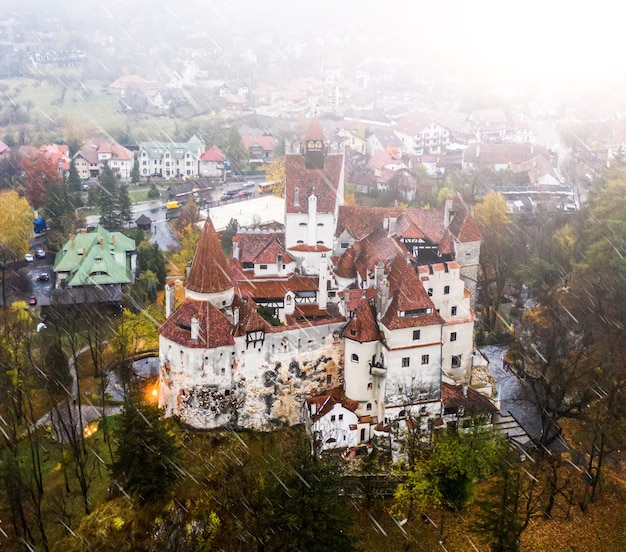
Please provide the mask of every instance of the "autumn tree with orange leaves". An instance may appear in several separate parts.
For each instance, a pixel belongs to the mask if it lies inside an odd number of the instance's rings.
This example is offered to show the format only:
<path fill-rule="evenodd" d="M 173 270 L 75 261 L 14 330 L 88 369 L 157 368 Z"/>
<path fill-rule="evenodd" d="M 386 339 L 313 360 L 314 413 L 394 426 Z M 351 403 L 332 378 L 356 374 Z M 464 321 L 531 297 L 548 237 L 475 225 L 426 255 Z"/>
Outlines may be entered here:
<path fill-rule="evenodd" d="M 52 183 L 59 184 L 62 180 L 54 163 L 42 155 L 35 155 L 35 156 L 24 158 L 22 161 L 24 188 L 25 197 L 29 202 L 33 209 L 40 209 L 45 203 L 47 187 Z"/>

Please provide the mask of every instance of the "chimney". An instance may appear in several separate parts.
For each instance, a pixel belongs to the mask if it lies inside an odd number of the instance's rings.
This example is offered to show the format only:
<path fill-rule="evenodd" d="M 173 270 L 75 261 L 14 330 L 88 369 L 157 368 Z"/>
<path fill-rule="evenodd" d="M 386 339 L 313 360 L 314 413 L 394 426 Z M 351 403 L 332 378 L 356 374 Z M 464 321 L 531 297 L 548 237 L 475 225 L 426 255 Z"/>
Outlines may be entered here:
<path fill-rule="evenodd" d="M 166 318 L 171 315 L 174 309 L 175 299 L 175 285 L 170 285 L 166 283 L 165 288 L 165 312 Z"/>
<path fill-rule="evenodd" d="M 84 257 L 86 256 L 86 248 L 83 248 L 82 251 L 83 258 Z"/>
<path fill-rule="evenodd" d="M 115 234 L 113 233 L 111 233 L 111 237 L 112 245 L 115 246 Z"/>
<path fill-rule="evenodd" d="M 389 217 L 388 230 L 389 237 L 395 235 L 396 231 L 396 229 L 397 217 Z"/>
<path fill-rule="evenodd" d="M 447 228 L 450 223 L 452 208 L 453 210 L 453 197 L 454 196 L 450 195 L 446 197 L 444 207 L 444 227 Z"/>
<path fill-rule="evenodd" d="M 240 258 L 240 252 L 239 247 L 238 240 L 233 239 L 232 246 L 232 257 L 239 260 Z"/>
<path fill-rule="evenodd" d="M 71 248 L 73 249 L 75 244 L 75 235 L 72 233 L 71 232 L 69 236 L 71 244 Z"/>
<path fill-rule="evenodd" d="M 466 383 L 462 385 L 462 393 L 464 397 L 467 397 L 468 395 L 468 386 Z"/>
<path fill-rule="evenodd" d="M 377 303 L 378 316 L 382 317 L 386 311 L 389 299 L 389 284 L 387 278 L 383 275 L 381 279 L 380 284 L 377 290 Z"/>
<path fill-rule="evenodd" d="M 191 340 L 193 341 L 197 341 L 199 336 L 199 322 L 197 318 L 193 317 L 191 320 Z"/>
<path fill-rule="evenodd" d="M 100 245 L 101 249 L 104 249 L 104 241 L 102 237 L 99 240 Z"/>
<path fill-rule="evenodd" d="M 316 245 L 317 223 L 317 197 L 315 196 L 314 189 L 308 199 L 308 245 L 312 246 Z"/>
<path fill-rule="evenodd" d="M 384 265 L 381 261 L 375 265 L 374 274 L 375 276 L 374 285 L 377 289 L 378 288 L 384 275 Z"/>
<path fill-rule="evenodd" d="M 476 147 L 476 159 L 478 159 L 480 155 L 480 144 L 477 144 Z"/>
<path fill-rule="evenodd" d="M 326 310 L 328 301 L 328 292 L 327 288 L 328 282 L 328 266 L 326 258 L 322 258 L 320 261 L 319 284 L 318 287 L 318 305 L 320 310 Z"/>
<path fill-rule="evenodd" d="M 235 325 L 235 326 L 239 324 L 240 312 L 240 311 L 239 307 L 235 307 L 233 310 L 233 325 Z"/>

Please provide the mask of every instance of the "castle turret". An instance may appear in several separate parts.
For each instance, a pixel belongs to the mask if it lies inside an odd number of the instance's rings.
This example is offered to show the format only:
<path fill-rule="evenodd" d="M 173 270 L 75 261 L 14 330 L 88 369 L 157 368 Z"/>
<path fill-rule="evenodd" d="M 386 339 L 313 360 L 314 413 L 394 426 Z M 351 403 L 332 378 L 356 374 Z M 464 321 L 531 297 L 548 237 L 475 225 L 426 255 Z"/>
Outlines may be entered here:
<path fill-rule="evenodd" d="M 207 217 L 185 286 L 186 297 L 199 300 L 208 300 L 219 308 L 231 305 L 234 297 L 234 285 L 227 268 L 227 262 L 222 250 L 218 236 L 211 220 Z"/>

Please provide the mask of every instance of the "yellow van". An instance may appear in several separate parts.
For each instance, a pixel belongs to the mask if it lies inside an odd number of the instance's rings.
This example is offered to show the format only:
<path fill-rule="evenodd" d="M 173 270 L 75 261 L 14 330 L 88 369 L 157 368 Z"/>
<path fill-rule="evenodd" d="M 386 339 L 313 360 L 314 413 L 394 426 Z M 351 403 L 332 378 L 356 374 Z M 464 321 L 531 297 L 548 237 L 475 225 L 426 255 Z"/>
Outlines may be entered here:
<path fill-rule="evenodd" d="M 181 207 L 181 203 L 178 201 L 170 201 L 165 204 L 166 209 L 176 209 Z"/>

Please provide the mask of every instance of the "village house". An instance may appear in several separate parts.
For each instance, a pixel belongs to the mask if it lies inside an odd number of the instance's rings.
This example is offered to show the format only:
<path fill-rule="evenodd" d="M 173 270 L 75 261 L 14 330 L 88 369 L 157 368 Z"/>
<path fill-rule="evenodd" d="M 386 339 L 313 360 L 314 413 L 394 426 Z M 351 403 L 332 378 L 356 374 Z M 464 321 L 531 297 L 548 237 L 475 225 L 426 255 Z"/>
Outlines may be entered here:
<path fill-rule="evenodd" d="M 166 320 L 160 329 L 159 405 L 185 423 L 198 428 L 230 427 L 263 430 L 306 422 L 320 449 L 365 445 L 378 435 L 389 435 L 392 427 L 414 415 L 425 422 L 442 416 L 443 384 L 468 384 L 472 370 L 475 285 L 481 238 L 470 211 L 459 197 L 449 197 L 444 209 L 373 208 L 343 205 L 344 156 L 325 137 L 319 124 L 314 120 L 302 142 L 293 144 L 285 159 L 285 227 L 267 229 L 241 228 L 234 238 L 232 258 L 227 262 L 211 220 L 207 219 L 185 283 L 185 299 L 175 306 L 172 286 L 166 288 Z"/>
<path fill-rule="evenodd" d="M 108 139 L 92 138 L 79 149 L 74 156 L 74 161 L 79 177 L 83 180 L 99 177 L 104 167 L 104 164 L 107 163 L 115 175 L 124 180 L 129 180 L 134 162 L 134 153 L 113 141 Z"/>
<path fill-rule="evenodd" d="M 222 180 L 225 178 L 225 166 L 226 158 L 222 151 L 217 146 L 213 146 L 199 157 L 199 176 L 202 177 L 216 178 Z"/>
<path fill-rule="evenodd" d="M 70 234 L 70 238 L 56 255 L 53 269 L 56 275 L 56 285 L 53 294 L 53 304 L 76 304 L 100 302 L 112 302 L 119 303 L 122 297 L 122 286 L 133 282 L 136 269 L 136 249 L 135 242 L 120 232 L 109 232 L 99 225 L 93 232 L 82 232 L 75 234 Z"/>
<path fill-rule="evenodd" d="M 199 160 L 205 150 L 205 143 L 195 135 L 186 142 L 164 142 L 156 141 L 140 142 L 138 154 L 140 175 L 145 176 L 156 176 L 168 179 L 172 178 L 191 177 L 198 176 Z"/>

